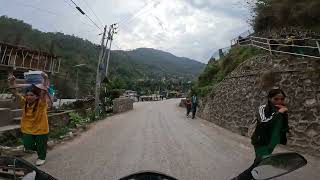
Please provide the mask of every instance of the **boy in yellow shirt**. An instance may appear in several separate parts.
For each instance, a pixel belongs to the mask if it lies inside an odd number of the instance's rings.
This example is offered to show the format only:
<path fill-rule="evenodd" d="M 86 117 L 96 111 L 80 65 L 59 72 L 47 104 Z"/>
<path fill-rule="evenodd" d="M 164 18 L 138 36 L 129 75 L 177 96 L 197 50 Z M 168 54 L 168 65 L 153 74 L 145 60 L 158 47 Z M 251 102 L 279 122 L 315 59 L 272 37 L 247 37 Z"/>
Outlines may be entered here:
<path fill-rule="evenodd" d="M 23 111 L 21 122 L 21 131 L 23 135 L 22 139 L 24 146 L 26 150 L 32 150 L 37 152 L 38 156 L 36 163 L 39 166 L 44 164 L 46 158 L 47 144 L 49 129 L 47 111 L 48 106 L 46 98 L 47 92 L 48 78 L 47 74 L 43 73 L 42 76 L 44 80 L 43 84 L 34 85 L 30 88 L 28 88 L 25 95 L 23 96 L 17 93 L 15 86 L 15 78 L 12 74 L 8 77 L 12 94 L 16 96 L 19 100 Z"/>

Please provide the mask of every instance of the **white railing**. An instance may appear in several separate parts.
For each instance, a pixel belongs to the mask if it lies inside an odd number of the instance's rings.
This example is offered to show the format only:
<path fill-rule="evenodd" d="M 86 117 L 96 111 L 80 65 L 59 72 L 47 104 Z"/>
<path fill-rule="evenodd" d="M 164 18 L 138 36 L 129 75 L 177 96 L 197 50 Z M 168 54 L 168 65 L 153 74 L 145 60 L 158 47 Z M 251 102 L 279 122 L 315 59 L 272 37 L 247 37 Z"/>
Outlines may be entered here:
<path fill-rule="evenodd" d="M 292 43 L 293 44 L 279 43 L 282 41 L 288 41 L 288 39 L 272 39 L 260 37 L 253 36 L 249 36 L 247 37 L 242 39 L 234 40 L 232 46 L 237 45 L 248 45 L 263 49 L 270 52 L 270 54 L 277 53 L 287 54 L 313 58 L 320 59 L 320 39 L 291 39 Z M 305 45 L 294 45 L 295 41 L 303 41 L 303 44 L 307 44 Z M 304 53 L 296 52 L 295 48 L 300 48 L 300 50 Z M 284 48 L 289 48 L 290 50 L 288 51 L 284 50 L 280 50 Z M 273 42 L 278 42 L 276 43 L 271 43 Z M 309 55 L 308 53 L 304 52 L 309 52 Z"/>
<path fill-rule="evenodd" d="M 304 57 L 308 57 L 318 59 L 320 59 L 320 39 L 313 39 L 309 38 L 301 39 L 292 39 L 290 40 L 294 43 L 291 44 L 281 43 L 278 42 L 287 42 L 289 40 L 287 39 L 276 39 L 268 38 L 253 36 L 253 32 L 249 31 L 240 34 L 238 37 L 231 40 L 231 46 L 229 47 L 224 48 L 220 49 L 213 54 L 211 58 L 211 59 L 218 60 L 223 56 L 227 54 L 232 47 L 238 45 L 247 45 L 262 49 L 270 52 L 270 54 L 276 53 L 285 54 L 295 55 Z M 301 45 L 295 44 L 294 45 L 295 41 L 303 41 L 303 44 L 309 44 L 307 45 Z M 295 48 L 300 48 L 301 53 L 297 53 Z M 290 50 L 288 51 L 282 50 L 280 50 L 284 48 L 289 48 Z M 309 52 L 310 54 L 306 53 L 304 52 Z M 277 42 L 278 43 L 271 43 L 273 42 Z"/>
<path fill-rule="evenodd" d="M 219 60 L 221 57 L 227 54 L 228 54 L 229 50 L 230 52 L 231 47 L 224 47 L 226 48 L 222 48 L 217 51 L 212 55 L 211 59 Z"/>

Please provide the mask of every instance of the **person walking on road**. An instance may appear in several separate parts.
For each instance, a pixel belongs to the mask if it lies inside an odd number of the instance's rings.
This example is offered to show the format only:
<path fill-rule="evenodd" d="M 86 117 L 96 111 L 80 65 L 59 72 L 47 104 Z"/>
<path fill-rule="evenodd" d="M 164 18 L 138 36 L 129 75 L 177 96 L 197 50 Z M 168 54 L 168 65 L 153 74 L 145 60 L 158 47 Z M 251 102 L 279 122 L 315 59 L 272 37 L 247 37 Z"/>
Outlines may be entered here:
<path fill-rule="evenodd" d="M 192 108 L 191 106 L 192 110 L 192 119 L 194 119 L 196 114 L 197 109 L 198 101 L 196 94 L 194 94 L 191 98 Z"/>
<path fill-rule="evenodd" d="M 268 98 L 267 104 L 263 105 L 258 108 L 258 115 L 257 124 L 254 132 L 251 138 L 251 142 L 254 147 L 255 153 L 255 160 L 252 166 L 250 167 L 238 176 L 231 180 L 249 180 L 253 179 L 251 172 L 256 164 L 259 160 L 268 155 L 272 154 L 273 151 L 278 144 L 287 145 L 287 139 L 286 135 L 289 131 L 288 120 L 288 113 L 287 115 L 288 109 L 284 103 L 286 96 L 284 92 L 280 89 L 273 89 L 269 91 L 267 98 Z"/>
<path fill-rule="evenodd" d="M 186 114 L 187 116 L 188 118 L 191 111 L 192 105 L 191 101 L 189 97 L 186 98 L 186 104 L 187 114 Z"/>
<path fill-rule="evenodd" d="M 42 84 L 33 85 L 30 87 L 28 87 L 24 96 L 19 94 L 16 89 L 15 78 L 13 75 L 9 75 L 9 85 L 12 93 L 15 97 L 19 99 L 23 112 L 21 121 L 21 125 L 22 139 L 25 150 L 37 151 L 38 158 L 35 164 L 38 166 L 43 165 L 45 162 L 47 150 L 47 143 L 49 130 L 47 110 L 48 106 L 46 95 L 47 97 L 48 78 L 47 74 L 43 73 L 42 72 L 42 76 L 44 80 Z"/>

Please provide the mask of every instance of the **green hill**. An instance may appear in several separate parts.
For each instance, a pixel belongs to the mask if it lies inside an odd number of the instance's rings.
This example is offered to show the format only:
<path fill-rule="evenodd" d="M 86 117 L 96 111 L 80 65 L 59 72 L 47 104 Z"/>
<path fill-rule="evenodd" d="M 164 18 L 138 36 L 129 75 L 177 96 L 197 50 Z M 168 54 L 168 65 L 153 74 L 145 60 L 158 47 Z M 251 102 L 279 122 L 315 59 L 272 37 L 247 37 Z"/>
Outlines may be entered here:
<path fill-rule="evenodd" d="M 82 66 L 79 70 L 80 96 L 93 92 L 93 88 L 95 83 L 95 75 L 97 64 L 99 50 L 99 46 L 88 41 L 72 35 L 67 35 L 59 32 L 55 33 L 49 32 L 42 32 L 36 29 L 33 29 L 31 25 L 27 24 L 22 21 L 4 16 L 0 16 L 0 41 L 17 45 L 22 45 L 33 49 L 47 51 L 63 57 L 61 68 L 61 73 L 54 76 L 52 80 L 64 97 L 73 97 L 75 84 L 76 71 L 72 66 L 82 63 L 88 64 L 86 66 Z M 203 69 L 206 65 L 191 59 L 175 56 L 167 52 L 154 49 L 144 48 L 140 48 L 132 51 L 119 51 L 121 50 L 112 51 L 110 63 L 110 73 L 111 79 L 116 78 L 121 79 L 124 88 L 136 90 L 136 82 L 139 80 L 159 81 L 164 78 L 173 80 L 178 79 L 185 82 L 194 79 Z"/>

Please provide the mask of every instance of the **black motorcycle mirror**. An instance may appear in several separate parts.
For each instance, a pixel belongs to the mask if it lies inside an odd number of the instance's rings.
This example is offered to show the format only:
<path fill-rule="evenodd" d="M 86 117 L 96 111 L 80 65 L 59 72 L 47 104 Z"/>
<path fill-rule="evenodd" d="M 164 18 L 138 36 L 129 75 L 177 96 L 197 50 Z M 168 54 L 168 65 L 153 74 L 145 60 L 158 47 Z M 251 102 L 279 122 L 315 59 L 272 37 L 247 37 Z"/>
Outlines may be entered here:
<path fill-rule="evenodd" d="M 295 153 L 279 153 L 281 154 L 277 154 L 271 155 L 261 160 L 258 164 L 251 172 L 254 179 L 259 180 L 266 180 L 275 178 L 289 173 L 306 165 L 307 161 L 304 157 L 299 154 Z"/>
<path fill-rule="evenodd" d="M 124 177 L 118 180 L 177 180 L 177 179 L 164 174 L 159 172 L 151 171 L 143 171 L 141 172 L 135 173 L 128 176 Z"/>
<path fill-rule="evenodd" d="M 0 179 L 9 180 L 56 180 L 55 178 L 44 172 L 40 170 L 36 167 L 30 163 L 20 158 L 3 156 L 0 156 Z"/>

